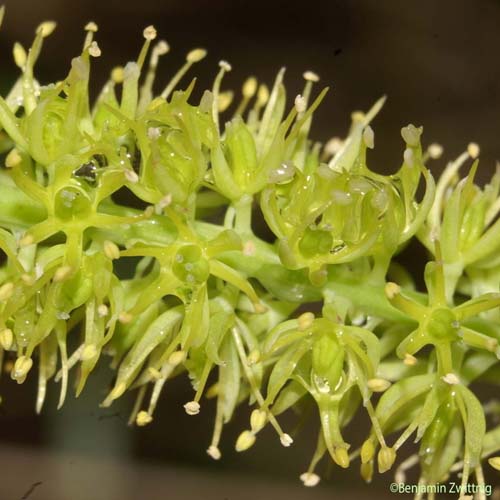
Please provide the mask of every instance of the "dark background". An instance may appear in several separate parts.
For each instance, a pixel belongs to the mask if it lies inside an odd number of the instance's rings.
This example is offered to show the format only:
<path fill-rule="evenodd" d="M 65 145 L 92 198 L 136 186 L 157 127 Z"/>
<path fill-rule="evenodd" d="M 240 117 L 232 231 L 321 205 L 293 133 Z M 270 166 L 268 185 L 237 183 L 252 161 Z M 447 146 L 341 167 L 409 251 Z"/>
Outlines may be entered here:
<path fill-rule="evenodd" d="M 500 87 L 500 2 L 495 0 L 405 0 L 371 0 L 287 2 L 283 1 L 151 0 L 130 1 L 6 0 L 7 11 L 0 33 L 0 89 L 4 96 L 17 75 L 10 53 L 15 40 L 28 47 L 37 24 L 49 18 L 58 22 L 57 31 L 47 39 L 36 70 L 42 84 L 65 77 L 71 58 L 79 54 L 83 38 L 82 26 L 91 19 L 100 25 L 96 38 L 104 54 L 92 64 L 96 94 L 113 66 L 135 59 L 142 43 L 142 28 L 152 23 L 171 46 L 171 52 L 161 60 L 157 81 L 159 89 L 180 66 L 188 49 L 200 46 L 207 48 L 210 55 L 189 74 L 198 76 L 198 91 L 210 87 L 220 59 L 229 60 L 234 70 L 225 78 L 223 87 L 237 90 L 250 73 L 270 85 L 279 67 L 287 66 L 286 83 L 290 98 L 302 90 L 302 71 L 311 69 L 321 75 L 321 84 L 332 88 L 316 116 L 312 134 L 321 141 L 347 132 L 351 110 L 368 108 L 381 95 L 388 94 L 386 106 L 373 125 L 376 136 L 376 150 L 369 155 L 373 170 L 392 172 L 400 166 L 403 146 L 399 131 L 406 124 L 424 125 L 424 143 L 439 142 L 445 147 L 445 157 L 431 166 L 436 171 L 464 150 L 470 140 L 481 144 L 481 179 L 490 178 L 500 154 L 500 103 L 498 98 Z M 297 477 L 306 468 L 315 445 L 316 428 L 307 427 L 290 450 L 283 449 L 272 432 L 264 432 L 250 452 L 240 455 L 231 450 L 239 431 L 248 426 L 248 411 L 243 407 L 238 418 L 225 430 L 222 447 L 223 459 L 216 464 L 204 454 L 211 435 L 212 404 L 206 403 L 198 417 L 187 417 L 181 406 L 192 395 L 186 380 L 167 384 L 152 424 L 143 430 L 126 428 L 132 396 L 108 410 L 99 408 L 111 376 L 103 367 L 93 376 L 80 401 L 69 396 L 63 412 L 55 412 L 58 385 L 51 383 L 43 416 L 34 416 L 35 376 L 18 388 L 4 375 L 0 388 L 3 398 L 0 420 L 0 461 L 1 467 L 0 500 L 25 498 L 45 500 L 189 499 L 203 497 L 211 499 L 317 499 L 374 496 L 390 498 L 388 486 L 393 477 L 388 472 L 371 486 L 364 486 L 354 464 L 348 474 L 334 467 L 331 478 L 312 491 L 301 487 Z M 357 443 L 366 432 L 366 423 L 362 418 L 351 432 Z M 285 428 L 293 429 L 294 421 L 285 419 Z M 325 467 L 317 469 L 324 477 Z"/>

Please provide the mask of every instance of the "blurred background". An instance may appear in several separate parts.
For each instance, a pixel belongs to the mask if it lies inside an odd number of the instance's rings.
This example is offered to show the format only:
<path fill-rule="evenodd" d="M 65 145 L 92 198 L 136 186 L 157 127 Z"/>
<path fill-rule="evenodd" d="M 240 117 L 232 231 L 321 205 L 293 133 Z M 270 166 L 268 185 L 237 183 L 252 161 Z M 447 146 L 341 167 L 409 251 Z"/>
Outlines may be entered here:
<path fill-rule="evenodd" d="M 303 88 L 302 72 L 313 69 L 331 89 L 315 118 L 312 135 L 319 140 L 346 134 L 352 110 L 365 110 L 384 93 L 389 99 L 374 125 L 377 149 L 369 154 L 371 169 L 393 173 L 400 165 L 403 147 L 399 129 L 410 122 L 424 127 L 424 143 L 439 142 L 446 148 L 444 157 L 430 166 L 438 173 L 447 160 L 460 154 L 471 140 L 481 145 L 481 179 L 490 178 L 500 155 L 500 64 L 497 56 L 500 45 L 500 2 L 496 0 L 360 0 L 295 2 L 275 0 L 136 0 L 44 0 L 4 0 L 7 9 L 0 35 L 0 91 L 4 96 L 17 77 L 10 50 L 16 40 L 29 47 L 36 27 L 42 20 L 56 20 L 59 28 L 46 42 L 36 70 L 42 84 L 65 77 L 72 57 L 79 54 L 83 38 L 83 26 L 91 19 L 100 26 L 96 38 L 104 54 L 93 63 L 93 90 L 96 95 L 113 66 L 135 59 L 142 43 L 142 29 L 152 23 L 171 46 L 171 53 L 162 59 L 157 80 L 160 87 L 180 67 L 188 50 L 200 46 L 207 48 L 210 55 L 190 74 L 198 76 L 198 95 L 211 84 L 221 58 L 231 62 L 233 70 L 224 80 L 224 88 L 237 90 L 251 73 L 270 86 L 279 67 L 287 66 L 285 82 L 291 98 Z M 233 452 L 233 444 L 240 431 L 248 426 L 249 410 L 243 407 L 223 435 L 222 460 L 215 463 L 204 453 L 210 439 L 214 406 L 206 402 L 199 417 L 188 417 L 181 406 L 192 394 L 187 380 L 169 382 L 150 426 L 140 429 L 125 426 L 134 397 L 130 396 L 109 409 L 98 408 L 111 381 L 111 373 L 101 366 L 78 401 L 69 396 L 62 412 L 56 412 L 58 385 L 53 384 L 42 416 L 34 415 L 35 376 L 18 388 L 4 375 L 0 387 L 3 400 L 0 410 L 0 500 L 67 500 L 192 499 L 202 497 L 216 500 L 283 499 L 390 498 L 391 472 L 376 478 L 370 486 L 362 483 L 355 465 L 348 472 L 320 467 L 317 471 L 325 478 L 315 490 L 303 488 L 297 476 L 306 469 L 315 446 L 317 428 L 304 428 L 291 449 L 285 450 L 271 431 L 261 433 L 254 448 L 241 455 Z M 362 419 L 353 426 L 358 438 L 366 433 L 368 423 Z M 296 422 L 291 417 L 283 426 L 292 430 Z"/>

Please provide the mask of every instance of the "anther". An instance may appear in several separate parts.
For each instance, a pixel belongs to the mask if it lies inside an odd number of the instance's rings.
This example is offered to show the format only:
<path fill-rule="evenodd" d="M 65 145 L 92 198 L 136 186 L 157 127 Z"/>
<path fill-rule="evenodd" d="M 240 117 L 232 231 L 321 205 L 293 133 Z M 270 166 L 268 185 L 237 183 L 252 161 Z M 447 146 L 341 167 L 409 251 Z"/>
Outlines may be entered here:
<path fill-rule="evenodd" d="M 138 413 L 136 417 L 136 425 L 140 427 L 146 426 L 147 425 L 152 422 L 153 418 L 150 414 L 143 410 Z"/>
<path fill-rule="evenodd" d="M 391 384 L 392 383 L 387 380 L 379 378 L 375 378 L 367 380 L 367 385 L 370 390 L 374 392 L 383 392 L 387 390 L 391 385 Z"/>
<path fill-rule="evenodd" d="M 437 143 L 433 143 L 428 146 L 428 153 L 431 159 L 438 159 L 442 156 L 443 152 L 443 146 Z"/>
<path fill-rule="evenodd" d="M 367 148 L 372 149 L 374 148 L 374 141 L 375 139 L 374 132 L 371 126 L 368 125 L 364 130 L 363 133 L 363 141 Z"/>
<path fill-rule="evenodd" d="M 212 445 L 206 450 L 208 455 L 213 459 L 215 460 L 219 460 L 221 457 L 221 453 L 218 447 L 213 445 Z"/>
<path fill-rule="evenodd" d="M 220 60 L 218 64 L 220 68 L 227 72 L 229 72 L 232 70 L 232 66 L 226 61 L 224 60 Z"/>
<path fill-rule="evenodd" d="M 119 259 L 120 255 L 120 251 L 117 245 L 113 242 L 109 240 L 105 240 L 103 245 L 103 249 L 105 256 L 111 260 Z"/>
<path fill-rule="evenodd" d="M 239 436 L 236 442 L 235 447 L 235 448 L 237 452 L 241 452 L 246 450 L 253 446 L 255 442 L 255 434 L 248 430 L 244 430 Z"/>
<path fill-rule="evenodd" d="M 206 57 L 207 53 L 206 49 L 201 48 L 197 48 L 192 50 L 188 53 L 186 57 L 186 61 L 190 63 L 195 63 L 200 61 Z"/>
<path fill-rule="evenodd" d="M 460 380 L 456 374 L 452 373 L 447 373 L 447 374 L 442 377 L 441 377 L 444 382 L 450 385 L 456 385 L 460 384 Z"/>
<path fill-rule="evenodd" d="M 11 282 L 7 282 L 0 286 L 0 301 L 5 301 L 9 299 L 11 297 L 14 290 L 14 284 Z"/>
<path fill-rule="evenodd" d="M 300 475 L 300 479 L 305 487 L 313 487 L 320 483 L 320 476 L 312 472 L 306 472 Z"/>
<path fill-rule="evenodd" d="M 187 414 L 193 416 L 199 414 L 200 410 L 200 405 L 198 402 L 194 401 L 187 402 L 189 403 L 184 404 L 184 408 Z"/>
<path fill-rule="evenodd" d="M 154 26 L 150 25 L 151 26 L 146 27 L 143 32 L 143 35 L 145 39 L 151 41 L 155 39 L 157 35 L 157 32 Z"/>
<path fill-rule="evenodd" d="M 479 156 L 480 152 L 479 144 L 472 142 L 468 144 L 467 148 L 467 152 L 472 159 L 476 159 Z"/>
<path fill-rule="evenodd" d="M 60 282 L 64 281 L 69 278 L 73 271 L 71 267 L 67 265 L 63 265 L 65 266 L 60 266 L 56 271 L 54 275 L 53 280 L 55 282 Z"/>
<path fill-rule="evenodd" d="M 318 82 L 320 79 L 318 75 L 312 71 L 307 71 L 303 73 L 303 78 L 307 81 L 314 82 Z"/>

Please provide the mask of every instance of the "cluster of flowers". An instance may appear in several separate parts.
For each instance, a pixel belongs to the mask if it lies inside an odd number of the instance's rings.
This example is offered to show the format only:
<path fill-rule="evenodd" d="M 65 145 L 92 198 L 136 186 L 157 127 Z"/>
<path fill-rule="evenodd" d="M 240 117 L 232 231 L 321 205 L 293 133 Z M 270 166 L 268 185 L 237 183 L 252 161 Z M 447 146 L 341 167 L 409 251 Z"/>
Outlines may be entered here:
<path fill-rule="evenodd" d="M 94 38 L 98 26 L 88 23 L 82 54 L 73 59 L 67 78 L 51 85 L 40 85 L 33 73 L 44 39 L 52 33 L 55 23 L 41 24 L 29 51 L 16 42 L 13 53 L 21 74 L 8 95 L 0 100 L 0 247 L 5 256 L 0 271 L 0 354 L 2 366 L 20 384 L 38 367 L 37 411 L 41 411 L 50 378 L 60 383 L 60 407 L 66 395 L 70 370 L 75 366 L 77 395 L 98 362 L 108 354 L 116 371 L 116 383 L 102 404 L 107 407 L 128 390 L 138 393 L 130 423 L 149 425 L 166 380 L 187 372 L 195 394 L 184 406 L 189 415 L 199 414 L 202 397 L 216 398 L 215 427 L 207 452 L 214 460 L 221 457 L 219 444 L 223 427 L 240 403 L 253 405 L 248 429 L 242 432 L 235 445 L 240 452 L 251 447 L 260 431 L 269 423 L 287 448 L 294 439 L 283 431 L 276 417 L 292 408 L 303 418 L 318 414 L 319 432 L 315 453 L 301 480 L 309 487 L 319 483 L 316 467 L 326 454 L 343 469 L 359 458 L 363 478 L 370 482 L 376 462 L 380 473 L 391 469 L 402 446 L 413 435 L 421 450 L 402 461 L 395 471 L 400 483 L 409 467 L 420 464 L 421 484 L 434 485 L 459 469 L 466 486 L 472 473 L 478 485 L 484 484 L 482 458 L 500 470 L 500 427 L 487 428 L 486 415 L 499 415 L 498 404 L 482 404 L 469 387 L 476 380 L 498 385 L 500 325 L 500 172 L 483 189 L 474 183 L 479 151 L 476 144 L 447 166 L 437 183 L 425 165 L 442 154 L 439 144 L 421 148 L 422 129 L 409 125 L 401 130 L 404 148 L 402 165 L 394 175 L 379 175 L 366 166 L 367 150 L 374 148 L 374 133 L 369 124 L 383 105 L 383 98 L 367 113 L 354 112 L 348 137 L 321 144 L 309 139 L 312 116 L 328 89 L 312 97 L 317 75 L 306 71 L 304 89 L 288 113 L 282 69 L 270 89 L 252 77 L 243 84 L 242 97 L 231 114 L 233 93 L 221 90 L 224 74 L 232 68 L 222 60 L 211 90 L 206 90 L 198 104 L 189 103 L 195 80 L 184 90 L 174 90 L 191 66 L 205 57 L 204 49 L 195 49 L 158 97 L 152 91 L 159 58 L 170 49 L 163 40 L 150 47 L 157 34 L 152 26 L 144 30 L 145 41 L 136 61 L 114 69 L 92 108 L 88 91 L 91 60 L 102 53 Z M 431 259 L 425 267 L 426 293 L 418 292 L 410 272 L 393 259 L 415 237 L 427 248 Z M 342 433 L 358 411 L 365 412 L 373 425 L 364 442 L 347 444 Z M 260 239 L 252 228 L 252 218 L 261 217 L 276 238 L 271 242 Z M 144 209 L 116 204 L 111 195 L 126 188 Z M 115 261 L 128 257 L 135 263 L 130 278 L 120 278 Z M 67 336 L 80 339 L 74 352 L 67 353 Z M 475 160 L 463 180 L 458 170 L 471 159 Z M 222 128 L 220 115 L 231 117 Z"/>

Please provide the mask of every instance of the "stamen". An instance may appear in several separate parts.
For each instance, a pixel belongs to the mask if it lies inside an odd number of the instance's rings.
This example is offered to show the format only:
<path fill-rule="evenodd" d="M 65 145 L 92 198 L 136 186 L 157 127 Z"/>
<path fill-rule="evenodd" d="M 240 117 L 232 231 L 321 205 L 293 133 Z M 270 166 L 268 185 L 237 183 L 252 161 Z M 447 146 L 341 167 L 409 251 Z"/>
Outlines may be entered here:
<path fill-rule="evenodd" d="M 156 30 L 154 26 L 150 25 L 143 30 L 143 36 L 145 40 L 144 44 L 141 50 L 137 59 L 137 66 L 140 72 L 142 68 L 148 52 L 151 42 L 156 38 L 157 34 Z"/>
<path fill-rule="evenodd" d="M 241 363 L 243 367 L 245 375 L 249 384 L 254 397 L 260 407 L 266 410 L 269 421 L 278 434 L 281 442 L 284 446 L 288 446 L 293 442 L 292 438 L 281 429 L 281 427 L 271 411 L 266 408 L 266 404 L 257 384 L 254 373 L 248 362 L 246 355 L 244 346 L 238 330 L 235 326 L 231 331 Z M 253 436 L 254 442 L 255 440 L 255 436 Z M 250 431 L 244 431 L 250 433 Z"/>
<path fill-rule="evenodd" d="M 186 73 L 193 64 L 198 62 L 205 58 L 207 53 L 205 49 L 198 48 L 189 52 L 186 57 L 186 62 L 174 76 L 167 85 L 161 94 L 161 98 L 167 99 L 171 93 L 175 88 L 181 79 Z"/>
<path fill-rule="evenodd" d="M 217 131 L 219 131 L 219 111 L 220 89 L 223 77 L 225 73 L 231 71 L 231 66 L 228 62 L 221 60 L 219 64 L 220 69 L 215 78 L 212 89 L 213 98 L 212 109 L 212 115 Z"/>
<path fill-rule="evenodd" d="M 87 33 L 85 39 L 83 47 L 83 50 L 87 49 L 91 44 L 93 40 L 94 33 L 98 32 L 98 27 L 96 23 L 92 21 L 90 21 L 85 25 L 84 29 Z"/>

